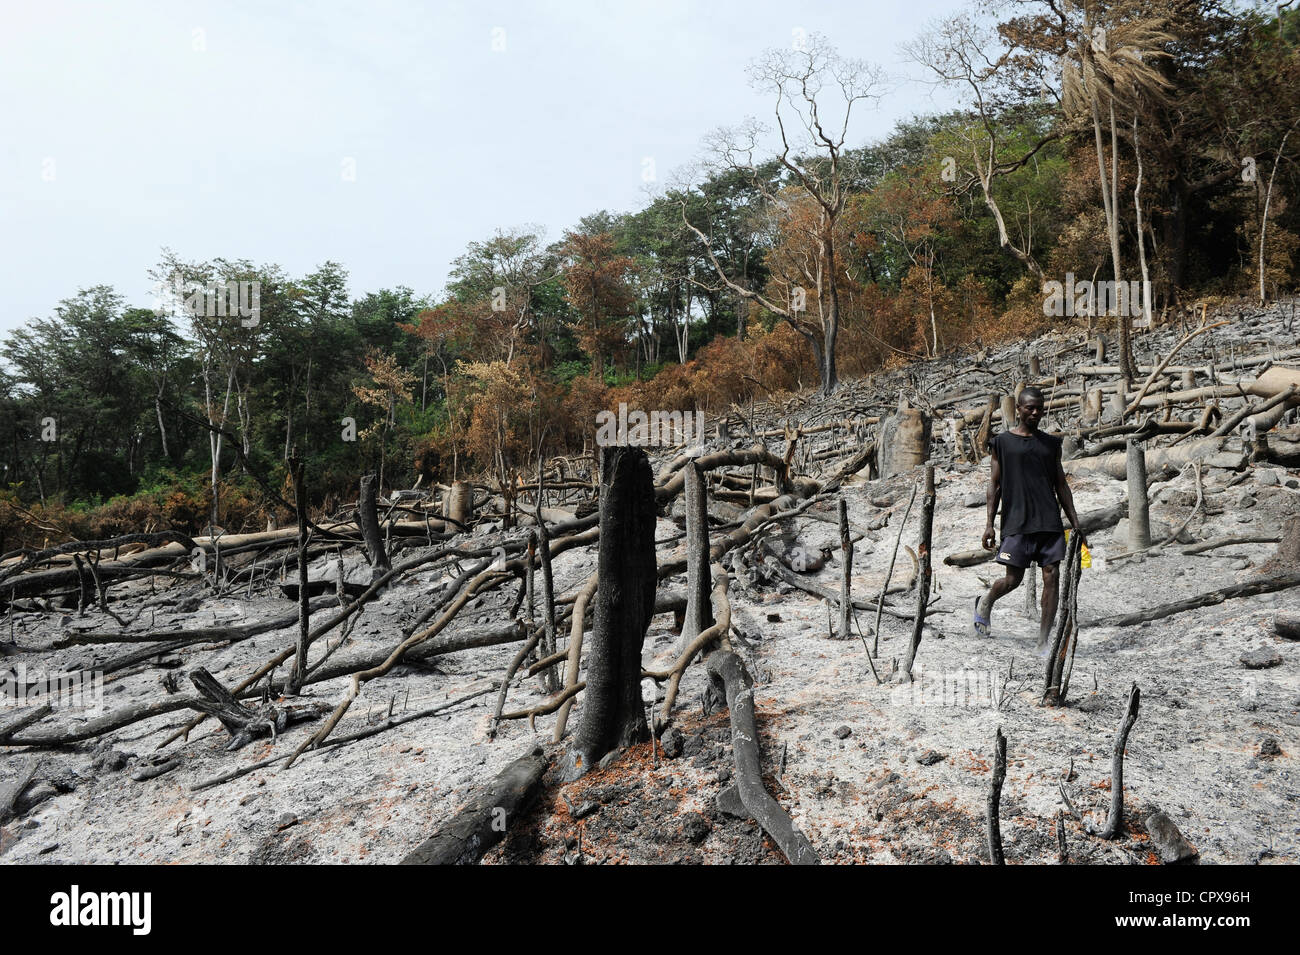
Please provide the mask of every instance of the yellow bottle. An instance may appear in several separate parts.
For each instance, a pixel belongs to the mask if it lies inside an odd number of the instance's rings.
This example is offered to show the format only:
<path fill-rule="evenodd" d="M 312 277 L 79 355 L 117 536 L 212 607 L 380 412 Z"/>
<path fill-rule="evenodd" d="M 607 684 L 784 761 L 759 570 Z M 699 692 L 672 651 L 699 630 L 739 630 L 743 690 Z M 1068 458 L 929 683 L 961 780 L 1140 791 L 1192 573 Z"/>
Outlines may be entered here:
<path fill-rule="evenodd" d="M 1081 544 L 1080 555 L 1080 564 L 1082 569 L 1091 569 L 1092 565 L 1092 560 L 1090 552 L 1086 544 Z M 1068 544 L 1072 528 L 1065 528 L 1065 538 Z"/>

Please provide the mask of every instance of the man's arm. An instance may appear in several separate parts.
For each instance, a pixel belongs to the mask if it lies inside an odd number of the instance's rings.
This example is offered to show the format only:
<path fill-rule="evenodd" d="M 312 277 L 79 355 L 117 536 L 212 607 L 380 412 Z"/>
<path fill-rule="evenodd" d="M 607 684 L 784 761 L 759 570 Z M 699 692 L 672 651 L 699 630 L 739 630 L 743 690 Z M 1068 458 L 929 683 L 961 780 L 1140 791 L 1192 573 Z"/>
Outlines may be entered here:
<path fill-rule="evenodd" d="M 1056 461 L 1057 466 L 1056 483 L 1056 493 L 1060 504 L 1075 531 L 1086 545 L 1087 541 L 1080 528 L 1079 519 L 1076 512 L 1072 494 L 1059 454 Z"/>
<path fill-rule="evenodd" d="M 986 505 L 987 519 L 986 526 L 982 539 L 982 546 L 987 550 L 994 550 L 996 546 L 996 533 L 994 524 L 1000 500 L 1001 490 L 1001 470 L 999 457 L 996 447 L 991 444 L 991 467 L 990 480 L 986 496 Z"/>

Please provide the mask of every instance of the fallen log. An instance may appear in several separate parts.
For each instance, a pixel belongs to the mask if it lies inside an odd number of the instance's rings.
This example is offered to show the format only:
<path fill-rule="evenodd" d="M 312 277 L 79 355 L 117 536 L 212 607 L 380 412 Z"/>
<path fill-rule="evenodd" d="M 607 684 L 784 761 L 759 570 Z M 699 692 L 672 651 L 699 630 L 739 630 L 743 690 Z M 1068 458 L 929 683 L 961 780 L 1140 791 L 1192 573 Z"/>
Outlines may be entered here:
<path fill-rule="evenodd" d="M 942 563 L 948 566 L 965 567 L 975 566 L 993 560 L 997 555 L 997 550 L 986 550 L 982 547 L 978 549 L 953 553 L 944 557 Z"/>
<path fill-rule="evenodd" d="M 762 779 L 762 768 L 754 710 L 753 681 L 740 658 L 731 650 L 719 650 L 709 656 L 706 667 L 711 677 L 723 685 L 731 723 L 733 753 L 736 770 L 736 783 L 718 795 L 720 804 L 739 802 L 749 814 L 773 840 L 792 865 L 815 865 L 820 861 L 810 841 L 794 825 L 788 814 L 766 789 Z"/>
<path fill-rule="evenodd" d="M 9 782 L 0 785 L 0 824 L 7 822 L 10 817 L 16 814 L 15 806 L 23 792 L 31 782 L 39 766 L 39 759 L 35 757 L 28 757 L 16 778 Z"/>
<path fill-rule="evenodd" d="M 494 691 L 497 687 L 491 683 L 487 687 L 472 691 L 424 710 L 388 717 L 379 723 L 349 734 L 332 737 L 318 749 L 304 754 L 307 758 L 331 752 L 333 748 L 368 738 L 407 723 L 440 714 L 461 704 Z M 259 761 L 234 769 L 190 786 L 190 792 L 197 792 L 243 776 L 278 762 L 287 762 L 289 757 L 282 753 Z"/>
<path fill-rule="evenodd" d="M 1249 543 L 1278 543 L 1282 539 L 1280 535 L 1239 535 L 1237 536 L 1226 536 L 1212 539 L 1183 547 L 1178 550 L 1179 554 L 1190 555 L 1202 553 L 1225 546 Z"/>
<path fill-rule="evenodd" d="M 203 642 L 237 642 L 259 634 L 286 628 L 297 622 L 298 610 L 253 623 L 234 626 L 214 626 L 184 630 L 166 631 L 154 629 L 139 632 L 125 631 L 86 631 L 74 634 L 56 641 L 50 645 L 50 649 L 63 649 L 77 645 L 95 645 L 117 643 L 160 643 L 164 642 L 184 644 Z M 339 605 L 336 597 L 325 597 L 312 603 L 313 612 Z"/>
<path fill-rule="evenodd" d="M 1244 469 L 1248 462 L 1248 454 L 1244 451 L 1224 451 L 1228 438 L 1203 438 L 1174 447 L 1147 449 L 1145 462 L 1148 476 L 1177 471 L 1197 461 L 1204 467 L 1214 467 L 1237 471 Z M 1076 457 L 1063 463 L 1064 470 L 1071 475 L 1083 472 L 1103 473 L 1117 480 L 1126 480 L 1128 475 L 1128 455 L 1124 452 L 1116 452 L 1093 457 Z"/>
<path fill-rule="evenodd" d="M 1274 577 L 1264 577 L 1222 588 L 1206 593 L 1135 612 L 1104 617 L 1085 622 L 1081 627 L 1124 627 L 1151 621 L 1198 608 L 1218 604 L 1226 600 L 1288 589 L 1300 585 L 1300 572 Z"/>
<path fill-rule="evenodd" d="M 477 863 L 486 851 L 505 838 L 511 825 L 525 813 L 540 793 L 542 780 L 548 763 L 539 745 L 529 753 L 509 764 L 495 779 L 459 810 L 453 818 L 402 860 L 402 865 L 464 865 Z"/>

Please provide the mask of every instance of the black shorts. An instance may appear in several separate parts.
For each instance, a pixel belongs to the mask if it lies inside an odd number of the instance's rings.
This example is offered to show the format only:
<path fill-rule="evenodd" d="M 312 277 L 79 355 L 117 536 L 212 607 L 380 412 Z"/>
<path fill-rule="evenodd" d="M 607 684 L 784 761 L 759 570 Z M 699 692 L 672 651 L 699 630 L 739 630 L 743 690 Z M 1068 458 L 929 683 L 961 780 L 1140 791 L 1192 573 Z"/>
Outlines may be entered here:
<path fill-rule="evenodd" d="M 1015 535 L 1004 538 L 999 547 L 996 562 L 1008 566 L 1025 569 L 1032 563 L 1037 563 L 1040 567 L 1058 563 L 1064 559 L 1066 551 L 1065 533 L 1058 531 L 1049 531 Z"/>

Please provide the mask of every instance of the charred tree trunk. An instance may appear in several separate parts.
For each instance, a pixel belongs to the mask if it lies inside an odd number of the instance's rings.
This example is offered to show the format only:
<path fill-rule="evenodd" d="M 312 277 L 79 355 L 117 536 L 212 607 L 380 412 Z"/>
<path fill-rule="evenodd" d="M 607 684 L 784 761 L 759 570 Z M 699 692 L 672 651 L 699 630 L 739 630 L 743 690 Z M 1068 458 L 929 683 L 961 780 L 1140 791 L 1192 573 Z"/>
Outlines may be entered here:
<path fill-rule="evenodd" d="M 603 453 L 600 498 L 600 535 L 597 590 L 581 724 L 567 759 L 566 778 L 576 778 L 595 766 L 608 752 L 650 739 L 641 693 L 642 647 L 653 612 L 657 575 L 654 535 L 656 520 L 655 492 L 649 460 L 640 448 L 612 447 Z"/>
<path fill-rule="evenodd" d="M 382 540 L 377 513 L 377 498 L 376 475 L 369 474 L 361 478 L 357 517 L 358 523 L 372 567 L 372 580 L 391 569 L 391 564 Z"/>
<path fill-rule="evenodd" d="M 707 485 L 703 474 L 692 460 L 685 465 L 684 503 L 686 514 L 687 562 L 687 603 L 680 641 L 681 651 L 689 646 L 700 634 L 714 624 L 710 599 L 712 587 L 709 563 L 709 538 L 707 504 Z"/>
<path fill-rule="evenodd" d="M 466 481 L 455 481 L 450 487 L 444 499 L 443 510 L 443 516 L 460 525 L 460 529 L 464 529 L 471 520 L 473 512 L 473 487 Z"/>
<path fill-rule="evenodd" d="M 1124 715 L 1117 731 L 1112 758 L 1111 783 L 1111 806 L 1107 820 L 1103 828 L 1098 834 L 1101 838 L 1112 839 L 1121 834 L 1123 827 L 1123 761 L 1128 738 L 1139 713 L 1140 695 L 1139 685 L 1135 681 L 1131 687 Z"/>
<path fill-rule="evenodd" d="M 884 478 L 908 471 L 924 463 L 928 458 L 931 424 L 931 418 L 918 409 L 902 407 L 895 415 L 882 419 L 877 440 L 877 454 L 879 477 Z"/>
<path fill-rule="evenodd" d="M 1147 473 L 1144 446 L 1139 442 L 1130 438 L 1126 443 L 1129 508 L 1129 522 L 1128 547 L 1130 552 L 1148 548 L 1151 542 L 1147 490 Z"/>
<path fill-rule="evenodd" d="M 987 803 L 987 840 L 991 865 L 1005 865 L 1000 829 L 1000 796 L 1006 773 L 1006 758 L 1007 742 L 999 726 L 996 731 L 995 740 L 994 765 Z"/>
<path fill-rule="evenodd" d="M 307 549 L 309 536 L 305 484 L 305 463 L 295 456 L 290 463 L 294 487 L 295 505 L 298 527 L 298 579 L 299 625 L 294 666 L 290 675 L 288 689 L 291 694 L 296 694 L 301 687 L 307 671 L 307 658 L 310 641 L 310 592 L 308 584 L 308 554 Z"/>
<path fill-rule="evenodd" d="M 921 639 L 930 592 L 932 571 L 931 545 L 935 499 L 934 465 L 926 465 L 925 482 L 918 549 L 917 600 L 917 609 L 910 642 L 901 672 L 903 679 L 910 682 L 912 678 L 912 670 Z"/>

